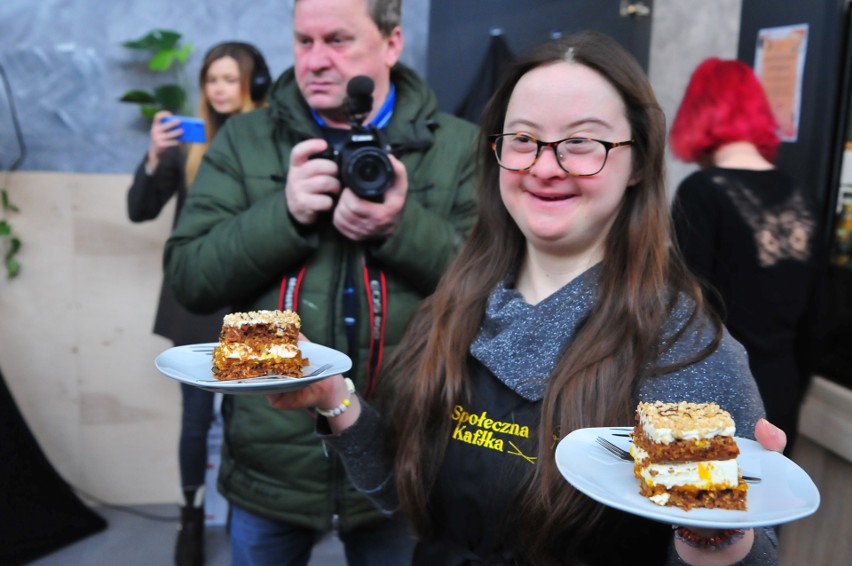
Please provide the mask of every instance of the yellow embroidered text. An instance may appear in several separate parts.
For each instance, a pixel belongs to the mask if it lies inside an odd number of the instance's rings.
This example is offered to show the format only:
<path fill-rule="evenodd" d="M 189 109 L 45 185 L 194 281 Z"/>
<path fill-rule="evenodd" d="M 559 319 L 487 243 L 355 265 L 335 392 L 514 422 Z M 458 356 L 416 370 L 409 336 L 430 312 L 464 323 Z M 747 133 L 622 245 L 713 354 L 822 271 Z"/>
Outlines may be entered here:
<path fill-rule="evenodd" d="M 495 420 L 488 417 L 487 411 L 483 411 L 477 414 L 472 414 L 464 410 L 463 406 L 457 405 L 454 409 L 451 419 L 457 422 L 452 435 L 452 439 L 504 453 L 504 444 L 506 440 L 494 435 L 510 435 L 523 438 L 529 438 L 530 432 L 528 426 L 522 426 L 516 423 Z M 508 443 L 515 449 L 506 453 L 511 455 L 520 456 L 532 464 L 535 459 L 526 456 L 510 441 Z"/>

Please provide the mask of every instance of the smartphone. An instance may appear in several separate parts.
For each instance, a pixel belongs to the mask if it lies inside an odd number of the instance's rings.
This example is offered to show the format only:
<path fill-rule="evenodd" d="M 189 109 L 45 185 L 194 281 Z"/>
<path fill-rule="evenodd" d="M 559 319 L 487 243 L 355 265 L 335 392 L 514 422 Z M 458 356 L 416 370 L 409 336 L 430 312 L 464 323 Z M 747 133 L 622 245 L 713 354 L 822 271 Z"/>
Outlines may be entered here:
<path fill-rule="evenodd" d="M 199 118 L 175 115 L 164 118 L 163 122 L 179 121 L 183 132 L 178 141 L 189 143 L 204 143 L 206 140 L 205 125 L 203 120 Z"/>

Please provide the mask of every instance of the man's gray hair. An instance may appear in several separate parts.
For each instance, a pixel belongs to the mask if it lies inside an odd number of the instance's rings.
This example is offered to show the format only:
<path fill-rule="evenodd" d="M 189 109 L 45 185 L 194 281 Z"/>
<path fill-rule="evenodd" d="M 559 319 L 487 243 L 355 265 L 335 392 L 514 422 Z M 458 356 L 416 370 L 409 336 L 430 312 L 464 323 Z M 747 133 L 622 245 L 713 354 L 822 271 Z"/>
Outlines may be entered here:
<path fill-rule="evenodd" d="M 402 0 L 366 0 L 369 15 L 376 25 L 383 37 L 388 37 L 396 27 L 401 26 L 401 8 Z M 292 0 L 293 7 L 300 0 Z"/>
<path fill-rule="evenodd" d="M 401 6 L 402 0 L 368 0 L 368 10 L 373 20 L 384 37 L 388 37 L 396 27 L 401 26 Z"/>

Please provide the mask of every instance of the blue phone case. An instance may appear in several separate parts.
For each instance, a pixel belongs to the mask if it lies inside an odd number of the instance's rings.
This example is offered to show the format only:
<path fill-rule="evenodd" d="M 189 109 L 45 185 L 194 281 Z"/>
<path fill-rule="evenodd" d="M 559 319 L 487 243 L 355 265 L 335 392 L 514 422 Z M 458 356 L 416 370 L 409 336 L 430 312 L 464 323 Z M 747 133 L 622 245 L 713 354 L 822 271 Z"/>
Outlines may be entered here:
<path fill-rule="evenodd" d="M 178 139 L 178 141 L 189 143 L 203 143 L 206 141 L 205 126 L 203 119 L 192 117 L 175 115 L 162 120 L 168 122 L 176 120 L 180 121 L 183 133 Z"/>

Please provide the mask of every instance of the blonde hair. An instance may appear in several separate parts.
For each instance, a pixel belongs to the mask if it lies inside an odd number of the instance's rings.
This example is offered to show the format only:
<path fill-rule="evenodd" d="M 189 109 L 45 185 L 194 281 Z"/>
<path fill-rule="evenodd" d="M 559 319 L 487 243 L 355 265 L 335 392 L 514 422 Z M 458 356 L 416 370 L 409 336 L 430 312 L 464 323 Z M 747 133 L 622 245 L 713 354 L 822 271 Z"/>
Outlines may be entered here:
<path fill-rule="evenodd" d="M 202 64 L 199 75 L 199 95 L 198 116 L 204 120 L 206 133 L 206 141 L 202 143 L 189 144 L 185 166 L 185 182 L 188 189 L 192 185 L 203 157 L 209 147 L 210 143 L 227 117 L 215 111 L 206 96 L 205 85 L 207 74 L 212 63 L 225 57 L 231 57 L 236 60 L 240 74 L 241 92 L 243 103 L 239 113 L 250 111 L 267 105 L 265 97 L 258 101 L 253 100 L 251 96 L 251 79 L 256 70 L 255 65 L 266 63 L 258 60 L 260 54 L 254 47 L 242 42 L 226 42 L 215 46 L 208 51 Z"/>

